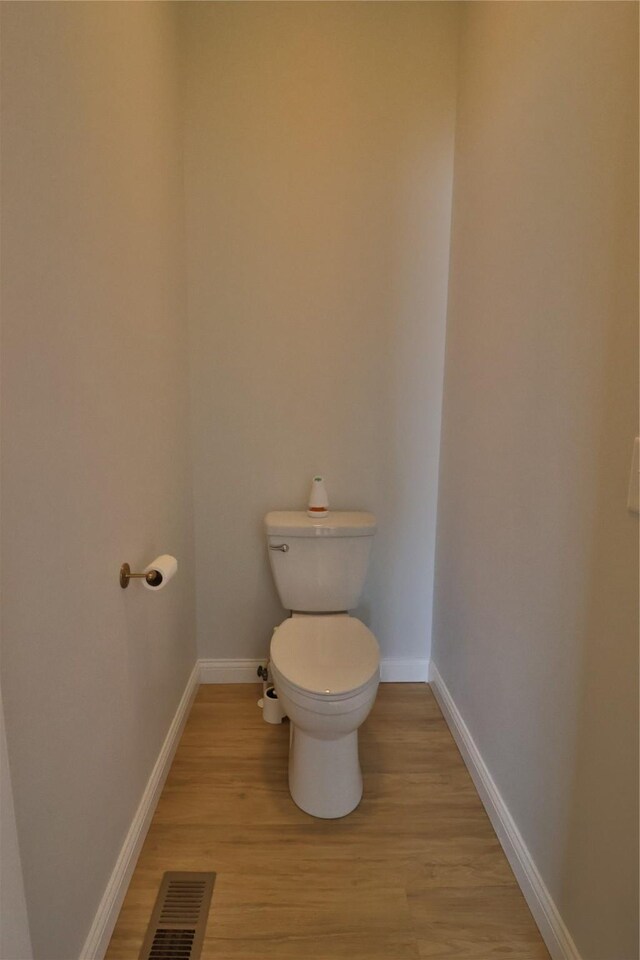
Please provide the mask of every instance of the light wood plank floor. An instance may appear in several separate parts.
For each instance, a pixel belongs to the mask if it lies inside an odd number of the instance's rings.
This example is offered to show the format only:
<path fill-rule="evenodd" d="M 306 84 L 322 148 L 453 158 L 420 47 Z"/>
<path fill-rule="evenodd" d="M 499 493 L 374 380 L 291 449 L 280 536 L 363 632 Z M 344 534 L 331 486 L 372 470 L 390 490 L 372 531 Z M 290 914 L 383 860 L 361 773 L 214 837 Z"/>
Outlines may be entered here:
<path fill-rule="evenodd" d="M 308 817 L 293 804 L 287 789 L 288 722 L 276 727 L 264 723 L 256 704 L 261 687 L 252 685 L 207 685 L 200 687 L 107 952 L 107 960 L 136 960 L 164 870 L 213 870 L 217 875 L 202 960 L 433 960 L 438 957 L 453 960 L 538 960 L 549 956 L 429 687 L 423 684 L 382 684 L 372 714 L 359 732 L 365 794 L 359 808 L 343 820 L 323 821 Z"/>

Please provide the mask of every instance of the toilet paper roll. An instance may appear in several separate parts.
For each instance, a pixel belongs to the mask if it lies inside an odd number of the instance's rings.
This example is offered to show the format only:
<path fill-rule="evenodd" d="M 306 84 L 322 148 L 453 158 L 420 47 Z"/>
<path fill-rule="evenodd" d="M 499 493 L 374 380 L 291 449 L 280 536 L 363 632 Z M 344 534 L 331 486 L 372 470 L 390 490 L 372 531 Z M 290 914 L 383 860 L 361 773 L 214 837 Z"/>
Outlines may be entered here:
<path fill-rule="evenodd" d="M 146 574 L 153 570 L 157 575 L 154 582 L 149 583 L 146 579 L 142 581 L 144 586 L 149 590 L 156 591 L 163 589 L 167 583 L 175 574 L 178 566 L 176 558 L 170 555 L 162 555 L 157 558 L 145 568 L 144 573 Z"/>
<path fill-rule="evenodd" d="M 267 723 L 278 724 L 282 722 L 284 714 L 276 692 L 273 686 L 267 686 L 263 700 L 263 718 Z"/>

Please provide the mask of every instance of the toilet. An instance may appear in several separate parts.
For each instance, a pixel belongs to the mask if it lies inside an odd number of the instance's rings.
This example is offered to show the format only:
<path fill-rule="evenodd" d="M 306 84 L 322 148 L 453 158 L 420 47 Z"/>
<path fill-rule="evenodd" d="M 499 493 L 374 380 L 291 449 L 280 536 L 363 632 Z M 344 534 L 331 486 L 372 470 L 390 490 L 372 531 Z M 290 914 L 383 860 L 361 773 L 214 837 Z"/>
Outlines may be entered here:
<path fill-rule="evenodd" d="M 356 607 L 365 581 L 377 521 L 371 513 L 331 511 L 325 519 L 311 518 L 303 511 L 268 512 L 265 521 L 271 568 L 282 604 L 292 615 L 275 629 L 270 648 L 270 672 L 277 694 L 290 721 L 289 787 L 292 798 L 301 809 L 312 816 L 328 819 L 347 816 L 360 802 L 363 788 L 358 752 L 358 729 L 372 709 L 379 682 L 380 653 L 376 638 L 361 621 L 347 613 Z"/>

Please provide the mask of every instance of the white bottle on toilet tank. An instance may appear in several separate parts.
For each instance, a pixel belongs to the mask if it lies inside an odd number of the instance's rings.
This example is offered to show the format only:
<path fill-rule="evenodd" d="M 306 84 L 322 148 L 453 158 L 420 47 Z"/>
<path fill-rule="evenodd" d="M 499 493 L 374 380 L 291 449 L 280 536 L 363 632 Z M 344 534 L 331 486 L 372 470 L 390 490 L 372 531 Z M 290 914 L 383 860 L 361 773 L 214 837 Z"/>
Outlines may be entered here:
<path fill-rule="evenodd" d="M 307 512 L 308 516 L 315 519 L 323 519 L 327 517 L 329 510 L 328 497 L 323 477 L 321 476 L 315 476 L 312 481 Z"/>

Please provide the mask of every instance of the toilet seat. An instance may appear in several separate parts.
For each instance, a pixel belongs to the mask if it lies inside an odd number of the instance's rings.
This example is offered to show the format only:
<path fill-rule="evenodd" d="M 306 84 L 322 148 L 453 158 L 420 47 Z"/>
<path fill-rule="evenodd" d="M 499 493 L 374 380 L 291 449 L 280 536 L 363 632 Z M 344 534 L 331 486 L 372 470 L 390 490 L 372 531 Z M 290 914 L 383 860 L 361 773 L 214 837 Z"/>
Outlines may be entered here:
<path fill-rule="evenodd" d="M 270 656 L 275 668 L 291 686 L 311 696 L 323 700 L 339 700 L 354 696 L 378 677 L 380 653 L 376 638 L 360 620 L 349 616 L 317 616 L 310 615 L 287 619 L 277 628 L 271 641 Z"/>

